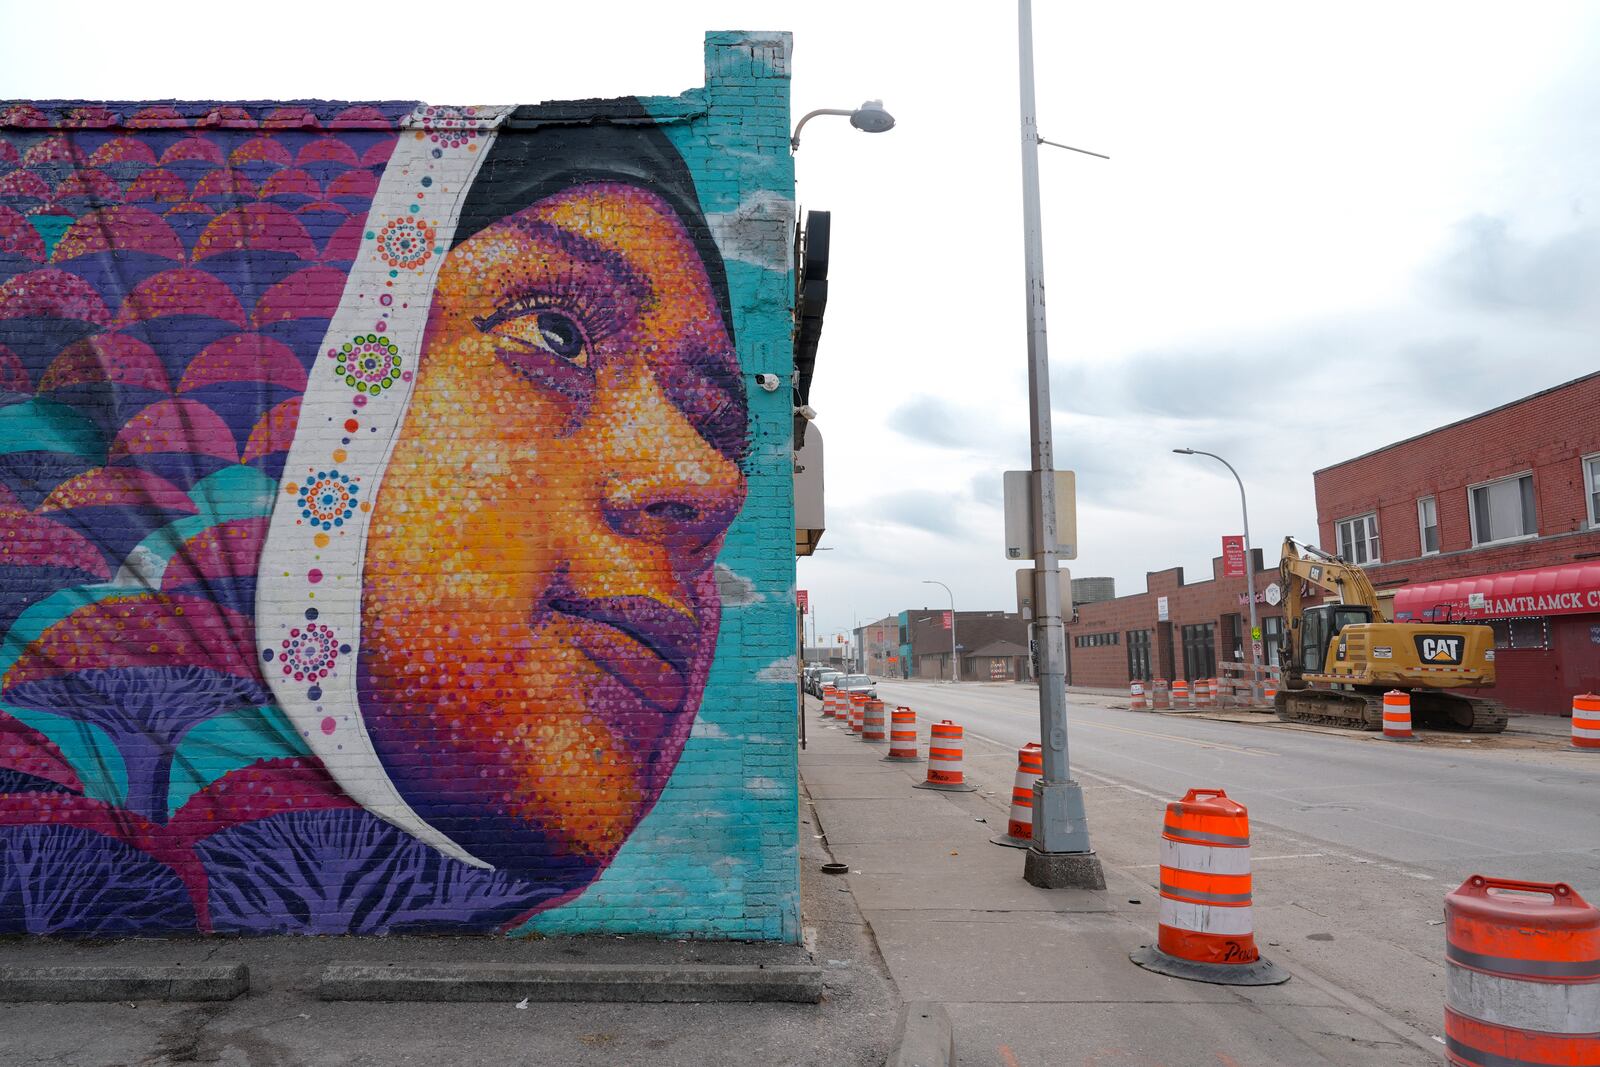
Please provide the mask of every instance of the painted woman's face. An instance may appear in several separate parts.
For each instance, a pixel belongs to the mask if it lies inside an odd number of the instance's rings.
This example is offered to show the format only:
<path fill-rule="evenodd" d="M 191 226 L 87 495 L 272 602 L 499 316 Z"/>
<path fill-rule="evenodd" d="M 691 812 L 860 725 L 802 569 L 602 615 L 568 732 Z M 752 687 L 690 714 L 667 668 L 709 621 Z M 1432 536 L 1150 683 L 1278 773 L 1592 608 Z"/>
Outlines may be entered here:
<path fill-rule="evenodd" d="M 453 249 L 441 266 L 411 404 L 376 500 L 365 558 L 360 686 L 364 721 L 395 786 L 422 817 L 486 863 L 524 873 L 599 870 L 657 799 L 681 752 L 708 675 L 721 614 L 712 567 L 724 533 L 742 505 L 746 412 L 736 356 L 704 266 L 675 212 L 658 197 L 635 185 L 597 183 L 573 187 L 488 226 Z"/>

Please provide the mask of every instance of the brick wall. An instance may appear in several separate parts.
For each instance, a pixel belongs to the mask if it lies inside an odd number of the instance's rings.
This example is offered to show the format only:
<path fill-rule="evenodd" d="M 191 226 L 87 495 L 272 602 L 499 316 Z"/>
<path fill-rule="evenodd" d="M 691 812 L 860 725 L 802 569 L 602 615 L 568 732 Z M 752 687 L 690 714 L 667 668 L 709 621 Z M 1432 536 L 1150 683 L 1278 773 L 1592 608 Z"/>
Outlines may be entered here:
<path fill-rule="evenodd" d="M 1600 451 L 1600 377 L 1597 373 L 1316 472 L 1314 478 L 1321 545 L 1328 551 L 1338 552 L 1337 521 L 1368 512 L 1377 512 L 1382 564 L 1368 569 L 1376 585 L 1387 586 L 1454 576 L 1531 568 L 1572 561 L 1573 556 L 1600 550 L 1600 533 L 1589 529 L 1583 485 L 1583 457 Z M 1525 471 L 1533 472 L 1539 539 L 1473 548 L 1468 487 Z M 1422 557 L 1417 499 L 1432 495 L 1438 507 L 1440 554 Z"/>
<path fill-rule="evenodd" d="M 1066 626 L 1069 666 L 1068 684 L 1091 687 L 1122 688 L 1129 684 L 1128 631 L 1149 630 L 1151 635 L 1152 678 L 1171 680 L 1185 678 L 1181 628 L 1210 622 L 1216 626 L 1216 660 L 1233 660 L 1235 648 L 1242 648 L 1246 662 L 1250 657 L 1245 577 L 1222 578 L 1222 557 L 1214 558 L 1211 578 L 1186 584 L 1183 567 L 1146 573 L 1146 592 L 1079 606 L 1076 618 Z M 1265 567 L 1263 549 L 1251 550 L 1258 598 L 1278 578 L 1276 566 Z M 1079 647 L 1076 637 L 1104 633 L 1118 634 L 1117 644 Z M 1282 618 L 1281 608 L 1257 602 L 1258 621 L 1269 617 Z M 1168 621 L 1160 621 L 1158 599 L 1164 596 L 1168 601 Z M 1232 632 L 1230 614 L 1239 616 L 1238 631 Z M 1315 597 L 1306 597 L 1307 604 L 1319 602 Z"/>
<path fill-rule="evenodd" d="M 705 87 L 681 95 L 493 109 L 411 104 L 0 103 L 0 933 L 112 936 L 201 933 L 588 932 L 799 940 L 791 470 L 788 396 L 747 388 L 756 373 L 792 373 L 792 196 L 787 34 L 708 34 Z"/>

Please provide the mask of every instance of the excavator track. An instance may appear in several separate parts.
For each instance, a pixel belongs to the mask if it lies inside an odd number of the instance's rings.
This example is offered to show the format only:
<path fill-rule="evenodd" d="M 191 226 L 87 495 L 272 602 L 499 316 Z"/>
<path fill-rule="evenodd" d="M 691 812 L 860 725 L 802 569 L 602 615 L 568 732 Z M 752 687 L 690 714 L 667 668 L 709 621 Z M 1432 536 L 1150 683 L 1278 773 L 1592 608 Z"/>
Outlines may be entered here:
<path fill-rule="evenodd" d="M 1285 690 L 1276 693 L 1275 708 L 1279 720 L 1368 731 L 1382 730 L 1382 695 L 1349 690 L 1308 689 Z M 1488 734 L 1504 732 L 1508 722 L 1508 711 L 1497 701 L 1442 691 L 1411 690 L 1413 719 L 1418 726 L 1433 729 Z"/>
<path fill-rule="evenodd" d="M 1471 697 L 1445 691 L 1414 690 L 1412 694 L 1413 715 L 1418 725 L 1430 728 L 1487 734 L 1503 732 L 1508 724 L 1509 713 L 1502 704 L 1491 699 Z"/>
<path fill-rule="evenodd" d="M 1280 689 L 1275 696 L 1275 709 L 1278 718 L 1284 721 L 1370 731 L 1382 730 L 1382 698 L 1355 691 L 1307 688 L 1299 690 Z"/>

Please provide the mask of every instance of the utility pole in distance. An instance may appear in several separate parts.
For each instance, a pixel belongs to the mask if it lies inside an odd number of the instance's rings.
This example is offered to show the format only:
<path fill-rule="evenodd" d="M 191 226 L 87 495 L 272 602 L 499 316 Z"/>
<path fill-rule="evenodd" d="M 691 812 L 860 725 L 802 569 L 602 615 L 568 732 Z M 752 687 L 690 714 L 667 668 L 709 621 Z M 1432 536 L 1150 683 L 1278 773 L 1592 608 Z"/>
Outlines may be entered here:
<path fill-rule="evenodd" d="M 1060 598 L 1057 518 L 1043 270 L 1043 260 L 1031 17 L 1031 0 L 1018 0 L 1022 168 L 1025 241 L 1032 489 L 1036 525 L 1034 578 L 1037 631 L 1041 637 L 1039 692 L 1043 775 L 1034 785 L 1032 846 L 1026 852 L 1024 877 L 1030 884 L 1047 888 L 1105 889 L 1103 869 L 1090 844 L 1081 787 L 1070 777 L 1065 692 L 1065 647 Z"/>
<path fill-rule="evenodd" d="M 952 682 L 959 681 L 959 657 L 957 641 L 957 628 L 953 595 L 950 589 L 945 583 L 934 580 L 923 580 L 923 584 L 934 584 L 939 585 L 945 590 L 950 601 L 950 628 L 951 632 L 952 668 L 951 678 Z"/>

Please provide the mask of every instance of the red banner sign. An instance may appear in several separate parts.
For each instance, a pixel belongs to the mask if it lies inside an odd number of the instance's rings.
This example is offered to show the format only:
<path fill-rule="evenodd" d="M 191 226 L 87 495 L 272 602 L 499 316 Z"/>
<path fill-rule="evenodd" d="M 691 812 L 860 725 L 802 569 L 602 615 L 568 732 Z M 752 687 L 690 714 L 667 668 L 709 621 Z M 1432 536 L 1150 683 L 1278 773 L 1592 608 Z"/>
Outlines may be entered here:
<path fill-rule="evenodd" d="M 952 613 L 947 611 L 942 613 L 943 621 L 943 629 L 948 630 L 952 629 Z"/>
<path fill-rule="evenodd" d="M 1243 536 L 1230 536 L 1222 537 L 1224 569 L 1223 573 L 1224 577 L 1244 577 L 1246 573 L 1246 564 L 1244 542 Z"/>
<path fill-rule="evenodd" d="M 797 590 L 797 597 L 798 609 L 803 614 L 808 612 L 808 590 Z"/>

